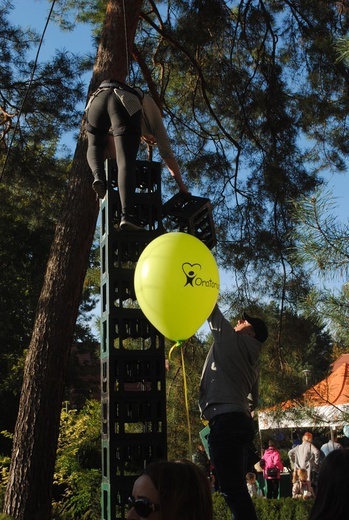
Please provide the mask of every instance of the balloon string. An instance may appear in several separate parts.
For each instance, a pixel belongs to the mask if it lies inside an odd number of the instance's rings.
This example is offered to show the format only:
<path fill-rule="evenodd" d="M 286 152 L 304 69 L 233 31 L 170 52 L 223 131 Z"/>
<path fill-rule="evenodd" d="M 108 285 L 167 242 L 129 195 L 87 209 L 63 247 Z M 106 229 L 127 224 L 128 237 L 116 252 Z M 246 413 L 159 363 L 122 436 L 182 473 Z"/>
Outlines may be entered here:
<path fill-rule="evenodd" d="M 187 416 L 188 434 L 189 452 L 190 460 L 192 460 L 191 436 L 190 419 L 189 412 L 188 395 L 187 378 L 185 370 L 185 366 L 183 348 L 182 346 L 181 348 L 182 363 L 183 377 L 184 395 L 185 407 L 185 411 Z"/>
<path fill-rule="evenodd" d="M 171 348 L 169 352 L 169 359 L 170 361 L 173 350 L 178 346 L 181 346 L 182 341 L 181 343 L 181 341 L 177 341 Z"/>
<path fill-rule="evenodd" d="M 184 352 L 181 341 L 177 341 L 171 348 L 169 352 L 169 361 L 173 351 L 177 346 L 181 346 L 181 355 L 182 367 L 183 377 L 184 395 L 186 415 L 188 432 L 188 444 L 190 460 L 192 459 L 192 438 L 191 433 L 190 416 L 189 412 L 188 393 L 185 363 Z"/>

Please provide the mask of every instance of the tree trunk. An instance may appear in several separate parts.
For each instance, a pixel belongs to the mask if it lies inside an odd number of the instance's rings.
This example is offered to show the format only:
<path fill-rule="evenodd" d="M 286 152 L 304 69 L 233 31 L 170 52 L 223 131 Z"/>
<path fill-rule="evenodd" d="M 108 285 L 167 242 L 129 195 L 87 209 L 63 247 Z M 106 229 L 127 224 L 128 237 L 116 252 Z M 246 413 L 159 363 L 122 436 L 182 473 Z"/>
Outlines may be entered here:
<path fill-rule="evenodd" d="M 64 381 L 86 271 L 98 213 L 98 203 L 91 187 L 92 176 L 86 161 L 86 136 L 83 120 L 73 162 L 66 203 L 54 237 L 38 307 L 24 372 L 24 377 L 14 438 L 9 480 L 4 503 L 4 512 L 19 520 L 48 520 L 51 516 L 51 491 L 57 446 Z M 90 87 L 92 91 L 102 79 L 111 78 L 124 80 L 128 70 L 128 61 L 138 21 L 142 0 L 110 0 L 107 7 L 106 17 Z M 125 44 L 125 30 L 127 30 L 127 44 Z M 123 8 L 127 10 L 125 18 Z"/>

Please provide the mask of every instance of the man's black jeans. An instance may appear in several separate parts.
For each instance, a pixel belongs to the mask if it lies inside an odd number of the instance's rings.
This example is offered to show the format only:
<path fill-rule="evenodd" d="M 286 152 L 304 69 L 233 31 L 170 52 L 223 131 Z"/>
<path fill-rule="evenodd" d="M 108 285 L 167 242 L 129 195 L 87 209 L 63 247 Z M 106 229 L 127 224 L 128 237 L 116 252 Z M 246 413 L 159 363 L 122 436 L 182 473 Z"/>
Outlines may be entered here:
<path fill-rule="evenodd" d="M 279 491 L 279 487 L 280 479 L 267 479 L 266 484 L 267 482 L 267 498 L 270 499 L 277 499 L 278 497 Z"/>
<path fill-rule="evenodd" d="M 247 414 L 238 412 L 226 413 L 215 416 L 210 422 L 210 432 L 208 440 L 210 455 L 211 460 L 215 468 L 220 489 L 228 505 L 234 516 L 235 520 L 257 520 L 256 514 L 251 497 L 248 492 L 246 481 L 246 445 L 252 442 L 255 434 L 253 420 Z"/>

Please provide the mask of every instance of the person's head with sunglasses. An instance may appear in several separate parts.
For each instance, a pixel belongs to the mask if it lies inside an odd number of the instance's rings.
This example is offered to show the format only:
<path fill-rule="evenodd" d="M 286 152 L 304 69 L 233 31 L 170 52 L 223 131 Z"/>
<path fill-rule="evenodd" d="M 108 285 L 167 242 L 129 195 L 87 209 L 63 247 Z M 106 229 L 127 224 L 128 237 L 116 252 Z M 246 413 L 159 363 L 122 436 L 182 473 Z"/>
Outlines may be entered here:
<path fill-rule="evenodd" d="M 151 463 L 134 483 L 132 495 L 129 499 L 130 509 L 126 520 L 137 520 L 145 518 L 152 520 L 213 520 L 213 512 L 211 491 L 207 477 L 197 465 L 186 460 L 178 461 L 163 461 Z"/>

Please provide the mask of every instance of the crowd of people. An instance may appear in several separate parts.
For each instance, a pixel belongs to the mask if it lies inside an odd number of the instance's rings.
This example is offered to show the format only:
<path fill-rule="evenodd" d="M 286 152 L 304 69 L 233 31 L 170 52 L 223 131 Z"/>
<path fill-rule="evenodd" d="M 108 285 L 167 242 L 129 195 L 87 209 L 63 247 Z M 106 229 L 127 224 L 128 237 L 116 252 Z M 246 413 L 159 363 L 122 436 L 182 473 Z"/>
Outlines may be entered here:
<path fill-rule="evenodd" d="M 330 440 L 319 447 L 314 446 L 312 433 L 307 432 L 287 451 L 288 461 L 283 460 L 274 440 L 270 438 L 260 460 L 254 460 L 252 446 L 255 435 L 253 411 L 258 402 L 258 361 L 263 342 L 268 338 L 268 329 L 263 320 L 244 313 L 235 326 L 225 319 L 217 304 L 208 320 L 213 337 L 213 343 L 205 361 L 200 384 L 199 401 L 202 418 L 208 422 L 207 450 L 200 444 L 192 463 L 200 473 L 192 476 L 201 482 L 195 507 L 200 509 L 204 492 L 212 495 L 212 491 L 219 490 L 231 512 L 233 520 L 258 520 L 253 499 L 257 497 L 274 500 L 280 497 L 280 481 L 286 465 L 290 482 L 290 495 L 293 499 L 313 500 L 311 520 L 344 520 L 342 503 L 347 501 L 348 493 L 341 497 L 349 466 L 348 449 L 344 449 L 332 431 Z M 151 504 L 156 504 L 153 519 L 170 519 L 176 517 L 161 514 L 161 488 L 151 478 L 159 495 L 150 495 Z M 334 463 L 344 470 L 341 476 L 342 484 L 335 487 L 325 480 L 333 470 Z M 209 518 L 213 507 L 206 502 L 208 517 L 193 510 L 190 517 L 180 513 L 177 507 L 177 519 Z M 336 513 L 326 516 L 333 503 L 332 495 L 336 498 Z M 131 504 L 137 505 L 137 494 L 134 490 Z M 133 510 L 127 519 L 139 519 Z M 212 471 L 214 467 L 214 487 L 212 484 Z M 184 496 L 186 486 L 180 485 Z"/>
<path fill-rule="evenodd" d="M 151 463 L 135 481 L 131 495 L 128 500 L 129 508 L 126 520 L 138 520 L 146 518 L 153 520 L 213 520 L 213 512 L 212 489 L 210 484 L 209 471 L 205 456 L 201 460 L 203 465 L 190 460 L 160 461 Z M 320 466 L 316 494 L 308 477 L 308 470 L 304 468 L 294 468 L 292 484 L 292 495 L 293 499 L 313 500 L 309 520 L 345 520 L 348 514 L 349 500 L 347 477 L 349 469 L 349 449 L 339 446 L 330 451 L 323 459 Z M 251 471 L 246 474 L 246 490 L 251 499 L 261 497 L 275 499 L 273 485 L 272 492 L 265 496 L 257 481 L 256 471 Z M 267 461 L 278 466 L 278 470 L 281 471 L 280 457 L 276 454 L 278 450 L 270 443 L 263 456 L 266 463 L 263 472 L 268 476 L 266 468 L 272 467 Z M 233 518 L 241 518 L 241 515 Z"/>

